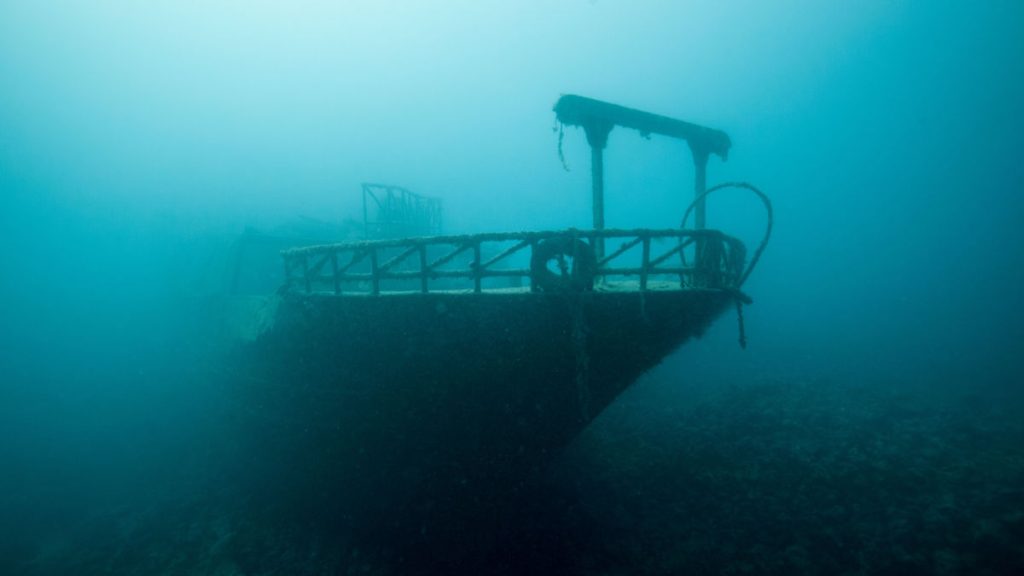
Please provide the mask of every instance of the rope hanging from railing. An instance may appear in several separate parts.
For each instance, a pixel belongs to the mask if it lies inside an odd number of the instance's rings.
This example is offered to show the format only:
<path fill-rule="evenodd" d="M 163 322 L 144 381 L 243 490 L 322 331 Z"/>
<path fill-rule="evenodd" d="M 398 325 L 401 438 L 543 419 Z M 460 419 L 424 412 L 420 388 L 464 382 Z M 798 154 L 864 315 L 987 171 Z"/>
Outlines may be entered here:
<path fill-rule="evenodd" d="M 728 182 L 711 187 L 695 198 L 688 207 L 681 222 L 681 228 L 685 228 L 690 215 L 698 204 L 704 201 L 706 197 L 713 193 L 726 188 L 738 188 L 745 189 L 755 194 L 762 202 L 766 210 L 767 218 L 765 233 L 746 268 L 738 279 L 735 288 L 737 294 L 736 303 L 739 338 L 739 345 L 745 350 L 747 342 L 743 312 L 743 298 L 740 289 L 752 272 L 762 255 L 770 238 L 774 223 L 773 208 L 770 200 L 767 195 L 751 184 L 744 182 Z"/>
<path fill-rule="evenodd" d="M 736 288 L 740 288 L 754 269 L 765 249 L 770 238 L 774 222 L 773 209 L 770 199 L 760 190 L 747 182 L 727 182 L 711 187 L 694 199 L 685 212 L 681 224 L 681 228 L 685 228 L 690 215 L 698 204 L 711 194 L 720 190 L 728 188 L 739 188 L 749 190 L 760 198 L 767 212 L 767 220 L 765 233 L 749 264 L 737 281 Z"/>

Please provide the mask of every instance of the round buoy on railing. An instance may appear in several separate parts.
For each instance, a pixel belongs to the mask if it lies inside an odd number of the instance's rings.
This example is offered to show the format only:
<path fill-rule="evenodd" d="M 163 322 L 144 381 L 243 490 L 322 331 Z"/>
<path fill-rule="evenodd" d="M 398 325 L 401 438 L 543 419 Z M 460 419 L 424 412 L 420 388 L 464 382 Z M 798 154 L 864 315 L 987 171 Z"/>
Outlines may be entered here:
<path fill-rule="evenodd" d="M 530 271 L 534 287 L 543 292 L 592 291 L 597 268 L 597 263 L 593 247 L 582 239 L 570 237 L 556 237 L 539 242 L 534 246 L 531 258 Z"/>

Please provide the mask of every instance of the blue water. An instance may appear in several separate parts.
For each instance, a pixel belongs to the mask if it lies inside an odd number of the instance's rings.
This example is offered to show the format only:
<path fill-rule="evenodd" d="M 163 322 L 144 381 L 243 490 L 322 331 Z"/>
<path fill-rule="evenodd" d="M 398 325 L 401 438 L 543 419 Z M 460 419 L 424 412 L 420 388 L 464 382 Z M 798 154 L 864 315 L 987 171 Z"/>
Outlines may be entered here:
<path fill-rule="evenodd" d="M 310 219 L 336 224 L 361 217 L 360 182 L 393 182 L 442 199 L 449 233 L 590 226 L 589 150 L 581 130 L 566 129 L 561 163 L 551 107 L 560 94 L 577 93 L 726 130 L 734 144 L 728 160 L 711 159 L 708 183 L 749 180 L 772 196 L 776 216 L 773 240 L 745 289 L 755 301 L 744 310 L 749 347 L 740 350 L 732 314 L 648 373 L 591 425 L 548 471 L 534 501 L 547 532 L 513 549 L 520 561 L 495 558 L 494 571 L 550 570 L 588 574 L 1024 574 L 1024 310 L 1018 294 L 1024 259 L 1024 174 L 1019 159 L 1024 128 L 1024 9 L 1016 2 L 640 2 L 622 1 L 385 3 L 45 3 L 9 0 L 0 5 L 0 532 L 0 574 L 253 574 L 416 573 L 421 567 L 333 532 L 269 521 L 286 503 L 240 501 L 247 462 L 259 458 L 229 415 L 240 405 L 224 362 L 224 335 L 212 326 L 222 310 L 233 243 L 246 227 L 274 231 Z M 692 195 L 693 170 L 685 143 L 615 129 L 605 151 L 608 227 L 675 227 Z M 723 193 L 709 205 L 709 224 L 755 244 L 765 222 L 756 199 Z"/>

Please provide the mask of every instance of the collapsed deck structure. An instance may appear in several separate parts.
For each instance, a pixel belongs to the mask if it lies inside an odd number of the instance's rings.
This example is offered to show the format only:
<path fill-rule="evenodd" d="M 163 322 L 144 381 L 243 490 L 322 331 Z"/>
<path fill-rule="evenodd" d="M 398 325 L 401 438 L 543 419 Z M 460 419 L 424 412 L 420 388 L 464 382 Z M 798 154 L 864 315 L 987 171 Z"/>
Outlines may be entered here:
<path fill-rule="evenodd" d="M 250 348 L 252 377 L 246 390 L 260 422 L 255 431 L 266 457 L 268 486 L 328 516 L 385 519 L 390 528 L 403 527 L 418 537 L 427 530 L 461 530 L 469 522 L 493 514 L 493 508 L 572 439 L 624 389 L 689 338 L 700 335 L 723 311 L 750 300 L 739 290 L 757 256 L 748 264 L 743 243 L 719 231 L 705 228 L 706 166 L 710 154 L 726 158 L 731 142 L 723 132 L 582 97 L 564 95 L 553 108 L 561 125 L 583 127 L 592 150 L 594 225 L 592 229 L 373 239 L 288 249 L 283 254 L 286 281 L 268 328 Z M 681 139 L 689 144 L 695 165 L 695 229 L 604 229 L 603 152 L 615 126 Z M 334 494 L 376 495 L 334 502 Z"/>

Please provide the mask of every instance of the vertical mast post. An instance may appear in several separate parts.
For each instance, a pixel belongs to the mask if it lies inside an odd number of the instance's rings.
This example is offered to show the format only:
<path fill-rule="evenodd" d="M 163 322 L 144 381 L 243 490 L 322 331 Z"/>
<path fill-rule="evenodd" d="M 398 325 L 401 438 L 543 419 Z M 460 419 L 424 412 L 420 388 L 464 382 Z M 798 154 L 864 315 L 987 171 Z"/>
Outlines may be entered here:
<path fill-rule="evenodd" d="M 592 196 L 593 226 L 595 230 L 603 230 L 605 226 L 604 215 L 604 179 L 603 152 L 607 144 L 608 136 L 613 126 L 611 123 L 590 118 L 584 125 L 586 136 L 591 149 Z M 604 258 L 604 238 L 594 238 L 594 250 L 598 263 Z"/>
<path fill-rule="evenodd" d="M 698 199 L 695 206 L 695 229 L 701 230 L 706 228 L 706 204 L 704 199 L 700 198 L 706 192 L 706 171 L 709 154 L 706 148 L 690 143 L 695 170 L 694 191 L 694 199 Z M 695 272 L 694 276 L 695 282 L 698 286 L 704 286 L 706 281 L 706 272 L 704 265 L 705 242 L 703 238 L 698 238 L 695 243 Z"/>
<path fill-rule="evenodd" d="M 706 192 L 706 172 L 709 155 L 707 150 L 697 147 L 691 146 L 695 170 L 694 193 L 694 198 L 697 199 Z M 697 202 L 695 209 L 695 229 L 706 229 L 706 202 L 702 199 Z"/>

